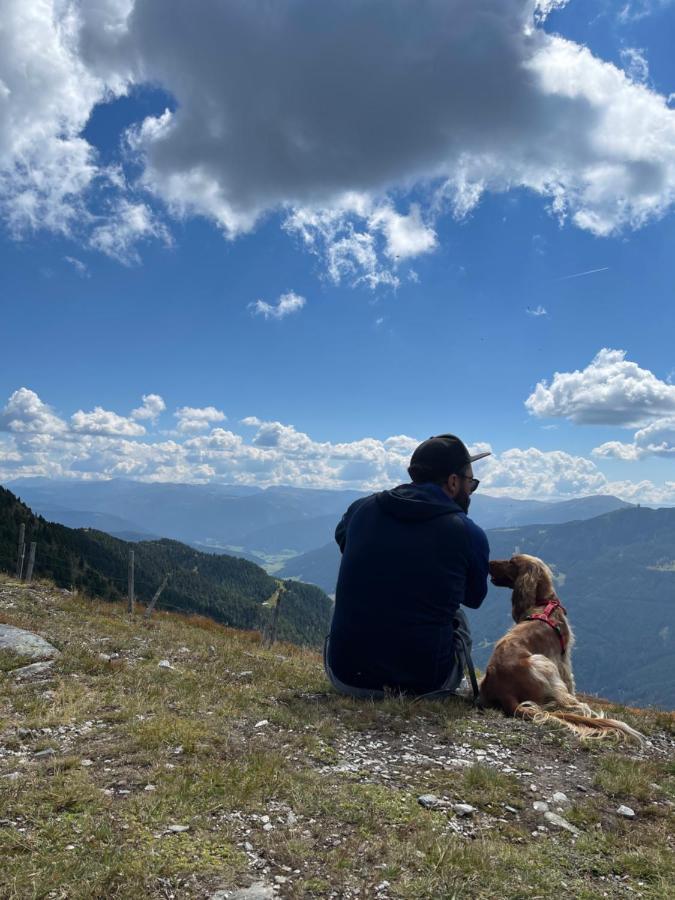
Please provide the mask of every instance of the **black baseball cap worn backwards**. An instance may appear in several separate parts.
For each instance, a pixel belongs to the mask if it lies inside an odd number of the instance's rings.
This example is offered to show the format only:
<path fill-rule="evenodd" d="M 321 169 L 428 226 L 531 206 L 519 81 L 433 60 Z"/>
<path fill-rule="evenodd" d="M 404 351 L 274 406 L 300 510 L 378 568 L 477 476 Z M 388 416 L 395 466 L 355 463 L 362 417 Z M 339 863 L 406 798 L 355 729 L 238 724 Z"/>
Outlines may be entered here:
<path fill-rule="evenodd" d="M 421 443 L 412 454 L 408 471 L 413 481 L 442 479 L 452 474 L 459 474 L 465 466 L 487 456 L 491 455 L 491 451 L 485 451 L 471 455 L 465 445 L 457 436 L 450 434 L 444 434 L 433 436 Z"/>

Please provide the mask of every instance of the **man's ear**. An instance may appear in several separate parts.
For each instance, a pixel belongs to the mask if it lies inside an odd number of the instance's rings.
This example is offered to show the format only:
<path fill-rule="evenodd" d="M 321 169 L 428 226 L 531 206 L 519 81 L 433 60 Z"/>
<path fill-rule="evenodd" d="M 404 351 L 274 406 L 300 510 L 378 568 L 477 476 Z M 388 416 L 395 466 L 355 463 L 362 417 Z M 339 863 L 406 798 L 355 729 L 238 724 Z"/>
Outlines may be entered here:
<path fill-rule="evenodd" d="M 454 498 L 458 491 L 459 482 L 455 475 L 451 475 L 446 479 L 445 486 L 448 493 Z"/>

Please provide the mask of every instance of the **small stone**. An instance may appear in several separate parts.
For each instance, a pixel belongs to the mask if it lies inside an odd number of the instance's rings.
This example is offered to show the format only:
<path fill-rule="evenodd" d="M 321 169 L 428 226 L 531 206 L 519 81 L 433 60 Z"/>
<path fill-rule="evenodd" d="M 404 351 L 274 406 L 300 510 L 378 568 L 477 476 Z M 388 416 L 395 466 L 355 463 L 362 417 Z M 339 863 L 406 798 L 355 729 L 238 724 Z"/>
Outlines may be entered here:
<path fill-rule="evenodd" d="M 256 723 L 254 727 L 256 728 L 260 728 L 265 726 L 269 724 L 269 722 L 267 719 L 263 719 Z"/>
<path fill-rule="evenodd" d="M 283 884 L 287 883 L 289 877 L 280 875 L 276 875 L 275 877 L 274 875 L 274 881 L 278 884 Z"/>
<path fill-rule="evenodd" d="M 519 811 L 515 808 L 509 805 L 504 805 L 504 809 L 509 812 L 515 814 Z"/>
<path fill-rule="evenodd" d="M 631 808 L 624 805 L 620 805 L 617 810 L 617 813 L 623 817 L 630 819 L 635 819 L 636 815 L 635 811 Z"/>
<path fill-rule="evenodd" d="M 459 803 L 453 805 L 453 809 L 457 815 L 462 817 L 466 817 L 470 816 L 476 811 L 474 807 L 469 804 Z"/>
<path fill-rule="evenodd" d="M 418 797 L 418 803 L 425 808 L 429 809 L 434 808 L 438 806 L 440 802 L 438 796 L 431 794 L 426 794 Z"/>
<path fill-rule="evenodd" d="M 532 783 L 529 787 L 530 791 L 535 792 L 539 791 L 538 790 L 538 788 L 536 784 Z"/>
<path fill-rule="evenodd" d="M 580 833 L 578 829 L 562 817 L 552 812 L 546 812 L 544 815 L 545 820 L 550 824 L 562 829 L 566 830 L 575 835 Z"/>
<path fill-rule="evenodd" d="M 80 763 L 81 766 L 86 768 L 90 767 L 94 765 L 94 762 L 90 759 L 82 759 Z"/>
<path fill-rule="evenodd" d="M 153 784 L 148 783 L 144 788 L 144 792 L 152 792 L 156 790 L 156 786 Z"/>
<path fill-rule="evenodd" d="M 34 759 L 45 759 L 53 757 L 56 755 L 56 751 L 50 747 L 46 749 L 38 752 L 34 754 Z"/>
<path fill-rule="evenodd" d="M 376 892 L 382 892 L 389 888 L 390 884 L 390 882 L 385 880 L 378 884 L 375 888 Z"/>
<path fill-rule="evenodd" d="M 169 669 L 173 670 L 174 666 L 171 664 L 169 660 L 163 659 L 165 660 L 161 660 L 158 664 L 158 667 L 165 669 Z"/>
<path fill-rule="evenodd" d="M 258 882 L 253 884 L 249 887 L 233 891 L 225 890 L 221 890 L 211 894 L 209 900 L 274 900 L 275 896 L 275 892 L 274 887 L 263 882 Z"/>
<path fill-rule="evenodd" d="M 286 824 L 290 826 L 297 824 L 297 817 L 292 810 L 287 813 Z"/>
<path fill-rule="evenodd" d="M 260 817 L 260 821 L 264 824 L 270 822 L 270 818 L 269 815 L 264 815 Z"/>
<path fill-rule="evenodd" d="M 543 801 L 535 801 L 533 804 L 533 809 L 538 812 L 544 813 L 549 811 L 549 807 L 547 803 Z"/>
<path fill-rule="evenodd" d="M 76 849 L 75 845 L 71 844 L 65 846 L 65 850 L 68 851 L 73 851 Z"/>
<path fill-rule="evenodd" d="M 21 681 L 27 678 L 33 678 L 37 676 L 48 674 L 54 664 L 54 660 L 50 659 L 40 662 L 32 663 L 28 666 L 22 666 L 18 669 L 13 669 L 12 674 L 17 680 Z"/>
<path fill-rule="evenodd" d="M 568 805 L 570 801 L 565 793 L 560 791 L 556 791 L 552 797 L 552 803 L 563 806 Z"/>
<path fill-rule="evenodd" d="M 268 823 L 263 824 L 263 830 L 265 831 L 269 831 L 273 830 L 273 826 L 270 822 L 266 822 Z"/>
<path fill-rule="evenodd" d="M 188 831 L 191 827 L 188 825 L 168 825 L 168 831 L 172 833 L 182 833 Z"/>

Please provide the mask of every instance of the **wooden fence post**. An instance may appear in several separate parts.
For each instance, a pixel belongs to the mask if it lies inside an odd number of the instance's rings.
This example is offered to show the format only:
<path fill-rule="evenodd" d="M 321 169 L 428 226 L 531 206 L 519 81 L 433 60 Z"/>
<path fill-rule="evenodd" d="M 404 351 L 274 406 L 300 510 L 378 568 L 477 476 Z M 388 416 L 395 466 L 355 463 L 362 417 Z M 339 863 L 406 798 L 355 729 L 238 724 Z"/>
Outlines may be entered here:
<path fill-rule="evenodd" d="M 19 529 L 18 550 L 17 555 L 16 578 L 20 580 L 22 576 L 24 556 L 25 552 L 25 524 L 21 522 Z"/>
<path fill-rule="evenodd" d="M 32 579 L 35 560 L 36 552 L 36 542 L 31 542 L 30 544 L 29 555 L 25 579 L 26 583 L 31 583 Z"/>
<path fill-rule="evenodd" d="M 150 603 L 147 607 L 144 614 L 145 618 L 149 618 L 153 611 L 161 594 L 168 583 L 170 577 L 170 573 L 167 573 L 164 578 L 162 582 L 154 595 Z"/>
<path fill-rule="evenodd" d="M 264 604 L 273 608 L 272 619 L 266 632 L 263 638 L 263 646 L 268 649 L 273 645 L 276 640 L 277 630 L 281 606 L 281 599 L 287 589 L 283 581 L 277 581 L 278 588 Z"/>
<path fill-rule="evenodd" d="M 134 592 L 134 558 L 135 554 L 134 550 L 129 550 L 128 575 L 128 611 L 131 615 L 134 611 L 134 603 L 135 599 Z"/>

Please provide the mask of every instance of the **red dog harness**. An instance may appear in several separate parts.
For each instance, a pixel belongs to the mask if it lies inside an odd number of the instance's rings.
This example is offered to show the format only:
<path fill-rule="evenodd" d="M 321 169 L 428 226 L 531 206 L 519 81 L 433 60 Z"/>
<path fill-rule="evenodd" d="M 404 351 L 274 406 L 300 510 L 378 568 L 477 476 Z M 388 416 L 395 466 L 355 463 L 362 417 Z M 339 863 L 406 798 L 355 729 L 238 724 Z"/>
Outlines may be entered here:
<path fill-rule="evenodd" d="M 535 605 L 545 607 L 543 613 L 539 614 L 533 614 L 526 617 L 525 620 L 538 620 L 542 621 L 555 630 L 560 641 L 562 654 L 565 654 L 566 642 L 559 624 L 552 620 L 551 615 L 556 609 L 560 608 L 565 615 L 567 611 L 556 597 L 555 597 L 547 600 L 538 601 Z"/>

